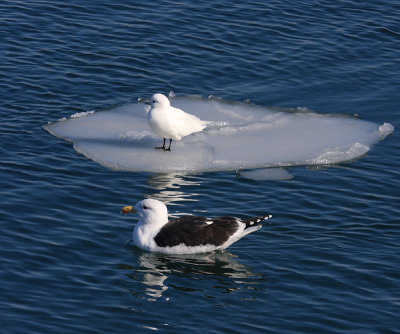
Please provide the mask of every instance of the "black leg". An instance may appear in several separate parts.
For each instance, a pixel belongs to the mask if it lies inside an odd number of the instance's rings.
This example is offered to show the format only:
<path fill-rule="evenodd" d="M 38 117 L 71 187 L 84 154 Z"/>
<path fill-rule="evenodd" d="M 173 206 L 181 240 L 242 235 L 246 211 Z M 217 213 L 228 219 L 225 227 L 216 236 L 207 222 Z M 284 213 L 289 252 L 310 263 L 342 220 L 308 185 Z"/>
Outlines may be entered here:
<path fill-rule="evenodd" d="M 161 149 L 165 150 L 165 144 L 166 138 L 163 138 L 163 146 L 161 147 L 155 147 L 155 149 Z"/>
<path fill-rule="evenodd" d="M 171 151 L 171 147 L 172 139 L 170 139 L 169 147 L 166 149 L 163 150 L 165 151 Z"/>

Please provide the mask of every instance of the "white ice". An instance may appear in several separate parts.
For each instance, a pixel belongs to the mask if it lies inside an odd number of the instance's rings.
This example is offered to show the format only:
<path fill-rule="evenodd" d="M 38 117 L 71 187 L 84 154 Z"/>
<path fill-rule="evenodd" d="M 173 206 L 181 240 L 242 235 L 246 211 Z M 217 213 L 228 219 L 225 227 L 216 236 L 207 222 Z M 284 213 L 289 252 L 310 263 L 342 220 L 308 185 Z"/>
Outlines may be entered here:
<path fill-rule="evenodd" d="M 172 105 L 205 120 L 214 122 L 201 132 L 185 137 L 180 142 L 173 142 L 172 153 L 154 149 L 155 145 L 160 147 L 161 139 L 152 132 L 147 122 L 145 104 L 131 104 L 106 111 L 75 114 L 69 118 L 45 125 L 45 129 L 56 136 L 72 142 L 75 150 L 100 164 L 113 170 L 166 172 L 196 172 L 247 169 L 301 165 L 333 164 L 352 160 L 360 157 L 369 151 L 372 146 L 394 131 L 394 127 L 388 123 L 381 125 L 347 116 L 323 114 L 319 114 L 300 108 L 290 111 L 274 110 L 245 103 L 236 103 L 213 99 L 203 99 L 196 97 L 173 98 Z"/>

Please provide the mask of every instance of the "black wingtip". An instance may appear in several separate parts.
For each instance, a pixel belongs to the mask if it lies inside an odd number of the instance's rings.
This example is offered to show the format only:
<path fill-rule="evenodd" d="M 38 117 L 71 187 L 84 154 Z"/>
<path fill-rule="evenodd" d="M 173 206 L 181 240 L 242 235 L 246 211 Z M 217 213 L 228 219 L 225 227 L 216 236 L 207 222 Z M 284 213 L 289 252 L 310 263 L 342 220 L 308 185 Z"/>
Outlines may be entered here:
<path fill-rule="evenodd" d="M 246 228 L 253 227 L 259 225 L 263 222 L 273 217 L 269 214 L 267 215 L 258 217 L 247 219 L 243 221 L 246 225 Z"/>

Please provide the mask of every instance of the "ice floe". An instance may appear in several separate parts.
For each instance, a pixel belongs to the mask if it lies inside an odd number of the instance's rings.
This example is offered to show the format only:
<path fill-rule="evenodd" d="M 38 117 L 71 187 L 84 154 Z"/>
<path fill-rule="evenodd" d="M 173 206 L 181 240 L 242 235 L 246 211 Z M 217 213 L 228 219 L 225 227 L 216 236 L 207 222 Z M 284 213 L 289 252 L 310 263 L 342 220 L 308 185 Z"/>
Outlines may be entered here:
<path fill-rule="evenodd" d="M 249 103 L 236 103 L 213 98 L 205 99 L 197 97 L 181 97 L 172 99 L 171 104 L 200 118 L 213 123 L 201 132 L 190 135 L 175 143 L 171 153 L 153 149 L 160 144 L 160 140 L 149 128 L 146 117 L 146 107 L 143 103 L 131 104 L 105 111 L 74 114 L 68 119 L 47 124 L 43 127 L 53 135 L 71 142 L 76 151 L 104 166 L 114 170 L 160 172 L 158 173 L 179 172 L 195 172 L 248 169 L 302 165 L 334 164 L 353 160 L 362 156 L 375 144 L 394 131 L 394 127 L 387 122 L 382 125 L 348 116 L 316 113 L 303 108 L 287 111 L 253 105 Z M 257 172 L 253 177 L 257 178 L 268 177 Z"/>

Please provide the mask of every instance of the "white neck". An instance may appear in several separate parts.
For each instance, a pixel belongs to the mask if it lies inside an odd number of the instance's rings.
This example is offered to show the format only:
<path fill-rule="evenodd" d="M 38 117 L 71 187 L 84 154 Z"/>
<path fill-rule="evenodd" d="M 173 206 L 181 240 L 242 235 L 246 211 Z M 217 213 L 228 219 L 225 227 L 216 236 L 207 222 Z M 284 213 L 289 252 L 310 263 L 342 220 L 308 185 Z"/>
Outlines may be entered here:
<path fill-rule="evenodd" d="M 166 207 L 165 210 L 166 211 L 150 212 L 145 216 L 142 217 L 136 225 L 133 234 L 133 240 L 135 244 L 139 247 L 143 249 L 150 250 L 154 249 L 156 246 L 154 238 L 158 233 L 163 226 L 168 222 L 168 213 Z"/>

